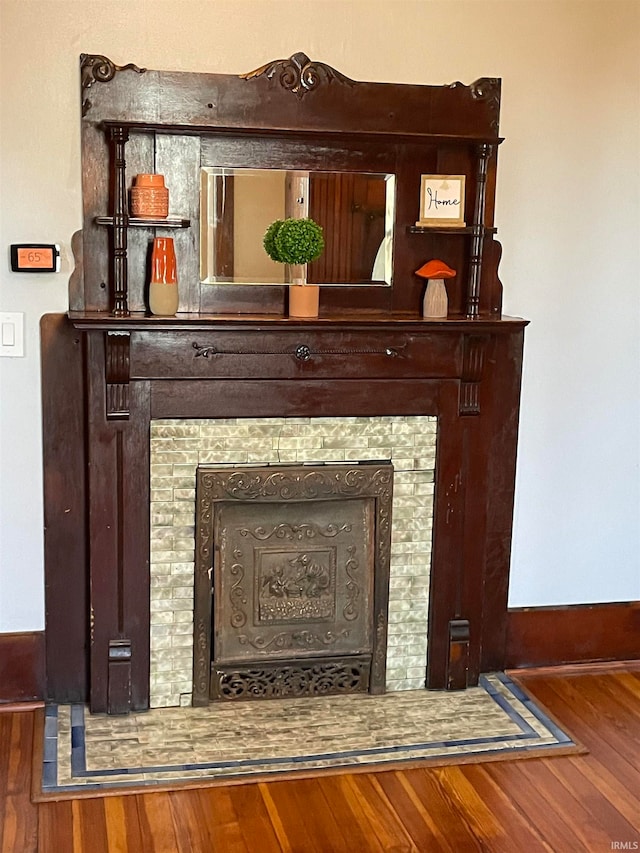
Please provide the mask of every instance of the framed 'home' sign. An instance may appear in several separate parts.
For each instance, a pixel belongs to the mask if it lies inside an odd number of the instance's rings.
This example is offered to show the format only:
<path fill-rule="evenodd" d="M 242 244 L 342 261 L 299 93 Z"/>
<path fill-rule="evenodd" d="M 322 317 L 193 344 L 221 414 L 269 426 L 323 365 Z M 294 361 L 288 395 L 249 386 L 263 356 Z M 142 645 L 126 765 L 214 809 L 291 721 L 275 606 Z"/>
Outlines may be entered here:
<path fill-rule="evenodd" d="M 419 227 L 464 227 L 465 175 L 421 175 L 420 218 L 415 225 Z"/>

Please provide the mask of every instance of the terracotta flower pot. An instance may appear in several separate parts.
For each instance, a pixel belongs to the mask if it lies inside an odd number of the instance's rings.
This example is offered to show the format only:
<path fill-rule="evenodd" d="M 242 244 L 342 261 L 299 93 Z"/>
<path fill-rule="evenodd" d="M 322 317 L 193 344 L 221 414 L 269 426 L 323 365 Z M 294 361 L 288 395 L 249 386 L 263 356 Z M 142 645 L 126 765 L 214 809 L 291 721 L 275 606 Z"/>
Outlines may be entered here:
<path fill-rule="evenodd" d="M 134 185 L 131 190 L 131 212 L 134 217 L 141 218 L 164 218 L 168 217 L 169 199 L 169 192 L 164 183 L 164 176 L 157 174 L 138 174 L 134 180 Z"/>
<path fill-rule="evenodd" d="M 305 285 L 289 285 L 289 316 L 303 318 L 313 318 L 318 316 L 319 310 L 319 293 L 320 289 L 318 285 Z"/>

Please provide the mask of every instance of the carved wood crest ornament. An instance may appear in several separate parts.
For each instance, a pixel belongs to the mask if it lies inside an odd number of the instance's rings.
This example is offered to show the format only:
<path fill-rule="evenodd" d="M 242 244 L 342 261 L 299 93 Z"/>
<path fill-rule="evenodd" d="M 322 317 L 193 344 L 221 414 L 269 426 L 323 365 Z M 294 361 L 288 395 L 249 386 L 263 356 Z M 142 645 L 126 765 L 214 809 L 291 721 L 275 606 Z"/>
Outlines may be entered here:
<path fill-rule="evenodd" d="M 302 98 L 306 93 L 318 88 L 323 82 L 330 83 L 334 81 L 350 86 L 355 85 L 355 81 L 328 65 L 321 62 L 312 61 L 302 52 L 297 52 L 288 59 L 280 59 L 272 61 L 250 72 L 240 75 L 241 79 L 248 80 L 264 76 L 271 80 L 276 78 L 284 89 L 288 90 Z"/>
<path fill-rule="evenodd" d="M 113 79 L 117 71 L 132 70 L 141 74 L 146 72 L 146 68 L 141 68 L 132 63 L 121 66 L 116 65 L 107 56 L 81 53 L 80 57 L 82 101 L 82 117 L 86 116 L 91 107 L 91 102 L 84 94 L 97 82 L 106 83 Z"/>
<path fill-rule="evenodd" d="M 449 88 L 454 89 L 460 88 L 469 89 L 473 101 L 486 101 L 490 114 L 490 119 L 489 126 L 497 135 L 499 128 L 499 118 L 501 99 L 501 82 L 500 78 L 488 77 L 483 77 L 478 79 L 468 86 L 459 81 L 450 84 Z"/>

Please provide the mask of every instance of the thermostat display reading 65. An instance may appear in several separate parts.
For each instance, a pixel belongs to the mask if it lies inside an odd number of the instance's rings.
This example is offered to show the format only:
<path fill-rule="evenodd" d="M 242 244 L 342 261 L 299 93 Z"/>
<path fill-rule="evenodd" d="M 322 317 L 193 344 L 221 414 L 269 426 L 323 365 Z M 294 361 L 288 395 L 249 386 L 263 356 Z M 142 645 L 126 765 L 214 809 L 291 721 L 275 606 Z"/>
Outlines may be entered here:
<path fill-rule="evenodd" d="M 60 248 L 58 244 L 12 244 L 11 249 L 11 270 L 17 272 L 59 272 Z"/>

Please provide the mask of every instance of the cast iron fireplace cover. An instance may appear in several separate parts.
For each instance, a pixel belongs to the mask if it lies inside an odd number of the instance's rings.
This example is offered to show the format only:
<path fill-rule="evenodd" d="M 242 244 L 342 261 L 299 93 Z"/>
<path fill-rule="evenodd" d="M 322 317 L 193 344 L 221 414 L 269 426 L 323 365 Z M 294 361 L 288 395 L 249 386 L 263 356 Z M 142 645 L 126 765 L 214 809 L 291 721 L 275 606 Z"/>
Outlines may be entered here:
<path fill-rule="evenodd" d="M 196 477 L 196 554 L 194 640 L 194 704 L 206 704 L 210 699 L 241 699 L 352 692 L 384 692 L 393 468 L 389 462 L 348 464 L 267 466 L 242 468 L 199 466 Z"/>

